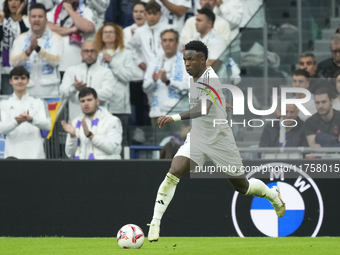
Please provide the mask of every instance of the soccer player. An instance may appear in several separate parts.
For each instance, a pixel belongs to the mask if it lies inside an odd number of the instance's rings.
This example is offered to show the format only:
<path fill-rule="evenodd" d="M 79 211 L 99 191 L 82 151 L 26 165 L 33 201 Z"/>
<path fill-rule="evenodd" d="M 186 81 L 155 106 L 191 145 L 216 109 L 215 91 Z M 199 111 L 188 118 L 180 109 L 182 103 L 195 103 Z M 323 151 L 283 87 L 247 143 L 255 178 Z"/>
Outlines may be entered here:
<path fill-rule="evenodd" d="M 261 181 L 257 179 L 253 179 L 247 180 L 244 174 L 241 170 L 242 165 L 242 161 L 231 130 L 229 126 L 225 124 L 217 127 L 213 127 L 213 119 L 226 119 L 227 115 L 224 105 L 226 105 L 221 88 L 216 89 L 221 99 L 223 106 L 219 104 L 214 104 L 213 100 L 207 95 L 206 111 L 207 115 L 202 115 L 200 95 L 202 94 L 203 89 L 210 91 L 209 87 L 216 88 L 216 84 L 219 83 L 218 77 L 211 67 L 206 68 L 206 61 L 208 58 L 208 50 L 204 43 L 197 41 L 192 41 L 185 45 L 185 49 L 183 57 L 187 71 L 193 78 L 194 84 L 191 88 L 190 93 L 190 110 L 173 116 L 162 116 L 158 118 L 158 124 L 160 128 L 170 123 L 181 120 L 192 119 L 192 127 L 183 146 L 181 146 L 173 160 L 169 171 L 160 186 L 157 194 L 153 217 L 150 226 L 148 236 L 149 242 L 158 241 L 159 237 L 161 219 L 173 197 L 178 183 L 183 176 L 192 170 L 197 166 L 203 166 L 208 157 L 216 164 L 214 165 L 223 166 L 234 166 L 228 173 L 228 180 L 233 186 L 235 190 L 242 194 L 267 198 L 273 205 L 278 217 L 282 217 L 285 213 L 285 206 L 280 195 L 279 188 L 274 186 L 270 189 Z M 190 132 L 192 137 L 190 142 Z M 238 169 L 233 171 L 234 168 Z"/>

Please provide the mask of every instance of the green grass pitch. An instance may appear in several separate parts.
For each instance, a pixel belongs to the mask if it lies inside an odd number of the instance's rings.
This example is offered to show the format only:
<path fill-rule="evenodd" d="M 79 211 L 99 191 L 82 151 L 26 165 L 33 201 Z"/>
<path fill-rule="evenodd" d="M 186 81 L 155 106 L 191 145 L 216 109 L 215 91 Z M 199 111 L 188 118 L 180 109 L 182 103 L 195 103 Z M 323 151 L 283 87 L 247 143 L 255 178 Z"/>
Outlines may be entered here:
<path fill-rule="evenodd" d="M 115 238 L 16 238 L 4 237 L 0 239 L 0 255 L 7 255 L 97 255 L 134 254 L 145 254 L 150 255 L 155 254 L 159 255 L 172 254 L 198 255 L 201 254 L 208 255 L 212 254 L 239 255 L 263 255 L 267 254 L 274 255 L 300 255 L 304 254 L 309 255 L 320 254 L 324 255 L 335 254 L 340 254 L 340 237 L 316 237 L 318 238 L 302 237 L 270 238 L 252 238 L 204 237 L 161 237 L 157 243 L 150 243 L 145 239 L 142 249 L 136 250 L 124 250 L 119 247 Z"/>

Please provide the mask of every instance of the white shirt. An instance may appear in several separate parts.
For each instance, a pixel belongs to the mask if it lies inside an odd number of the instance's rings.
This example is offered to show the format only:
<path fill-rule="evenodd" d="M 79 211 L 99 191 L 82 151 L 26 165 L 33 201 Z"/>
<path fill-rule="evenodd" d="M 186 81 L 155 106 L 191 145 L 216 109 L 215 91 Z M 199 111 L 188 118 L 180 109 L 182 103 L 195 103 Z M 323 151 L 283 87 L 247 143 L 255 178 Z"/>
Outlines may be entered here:
<path fill-rule="evenodd" d="M 126 48 L 128 48 L 130 47 L 129 43 L 133 35 L 132 32 L 133 29 L 135 34 L 138 28 L 139 28 L 136 23 L 135 23 L 130 26 L 124 28 L 123 33 L 124 31 L 124 43 Z M 131 75 L 131 81 L 142 81 L 144 76 L 144 71 L 139 67 L 137 63 L 133 60 L 133 71 Z M 135 50 L 131 49 L 131 51 L 136 52 L 138 52 L 138 50 Z M 141 52 L 139 51 L 138 55 L 141 55 Z"/>
<path fill-rule="evenodd" d="M 161 45 L 161 40 L 160 36 L 161 32 L 169 28 L 167 24 L 160 22 L 151 27 L 147 23 L 138 29 L 132 37 L 129 43 L 129 49 L 131 49 L 135 63 L 138 65 L 143 62 L 147 64 L 146 65 L 156 58 L 162 56 L 164 53 L 163 49 Z"/>
<path fill-rule="evenodd" d="M 192 119 L 191 131 L 190 131 L 192 139 L 193 137 L 202 139 L 201 141 L 208 144 L 213 143 L 219 134 L 229 132 L 230 128 L 228 124 L 217 125 L 213 128 L 214 119 L 227 119 L 227 114 L 225 106 L 226 101 L 221 88 L 216 88 L 216 85 L 220 84 L 219 78 L 212 68 L 209 66 L 199 79 L 193 84 L 190 84 L 190 96 L 189 94 L 190 109 L 196 106 L 201 99 L 203 94 L 206 94 L 206 99 L 213 103 L 208 114 L 197 118 Z M 218 96 L 208 87 L 200 83 L 208 84 L 210 86 L 215 89 L 218 94 Z M 208 90 L 213 96 L 216 102 L 216 105 L 211 96 L 202 90 L 202 89 Z M 217 98 L 220 97 L 221 101 Z M 193 83 L 192 78 L 191 81 Z"/>
<path fill-rule="evenodd" d="M 131 25 L 126 27 L 123 29 L 124 35 L 124 44 L 127 48 L 129 43 L 129 42 L 131 39 L 133 35 L 132 31 L 136 32 L 136 29 L 138 29 L 138 27 L 136 23 L 135 23 Z"/>
<path fill-rule="evenodd" d="M 114 94 L 110 99 L 108 108 L 111 113 L 116 114 L 131 114 L 130 93 L 130 88 L 129 83 L 132 77 L 134 69 L 134 63 L 132 57 L 131 52 L 125 48 L 121 50 L 118 47 L 114 53 L 111 49 L 108 53 L 111 55 L 112 59 L 110 63 L 103 63 L 102 61 L 105 54 L 102 52 L 98 54 L 97 63 L 106 68 L 112 72 L 115 79 L 115 83 L 110 85 L 114 87 Z"/>
<path fill-rule="evenodd" d="M 187 19 L 183 28 L 180 34 L 180 43 L 183 47 L 189 42 L 193 40 L 198 37 L 199 37 L 199 33 L 197 32 L 195 24 L 196 20 L 196 16 Z M 223 39 L 227 46 L 230 42 L 230 34 L 231 32 L 230 27 L 228 22 L 221 17 L 220 16 L 216 16 L 216 17 L 213 28 L 215 33 L 221 38 Z"/>
<path fill-rule="evenodd" d="M 30 45 L 29 39 L 32 32 L 31 30 L 22 34 L 15 39 L 11 52 L 10 61 L 11 66 L 14 67 L 23 65 L 30 74 L 30 81 L 27 87 L 27 91 L 34 96 L 59 96 L 59 92 L 60 76 L 57 68 L 61 60 L 63 53 L 64 45 L 63 47 L 62 37 L 51 31 L 46 25 L 45 31 L 42 37 L 38 38 L 38 44 L 41 48 L 39 52 L 33 51 L 30 56 L 27 56 L 25 52 Z"/>
<path fill-rule="evenodd" d="M 93 152 L 95 160 L 102 159 L 121 159 L 120 153 L 121 153 L 122 130 L 122 126 L 120 120 L 116 116 L 111 115 L 105 108 L 101 107 L 99 108 L 102 113 L 100 116 L 98 124 L 96 131 L 92 140 L 86 137 L 82 125 L 80 128 L 80 138 L 81 152 L 78 159 L 88 159 L 93 147 Z M 65 150 L 67 157 L 74 158 L 77 148 L 78 148 L 77 143 L 78 138 L 72 138 L 68 133 L 65 145 Z M 91 124 L 92 120 L 86 117 L 85 116 L 85 121 L 90 131 L 92 131 Z M 72 124 L 75 128 L 79 118 L 79 117 L 72 121 Z"/>
<path fill-rule="evenodd" d="M 182 29 L 185 21 L 185 13 L 180 17 L 179 17 L 171 12 L 164 5 L 160 0 L 156 0 L 156 1 L 161 7 L 162 17 L 161 19 L 168 25 L 179 32 L 181 32 Z M 171 3 L 178 6 L 183 6 L 188 8 L 188 9 L 192 7 L 192 5 L 191 0 L 167 0 Z M 141 0 L 144 2 L 148 2 L 148 0 Z"/>
<path fill-rule="evenodd" d="M 151 118 L 155 117 L 159 117 L 162 115 L 166 115 L 176 104 L 181 98 L 183 93 L 185 93 L 189 88 L 189 75 L 187 74 L 183 59 L 183 54 L 178 51 L 176 55 L 169 59 L 164 56 L 156 59 L 150 63 L 145 74 L 143 85 L 143 90 L 148 96 L 151 107 L 149 114 Z M 154 72 L 160 70 L 166 71 L 166 75 L 170 82 L 168 87 L 160 78 L 155 82 L 152 77 Z M 176 108 L 179 113 L 184 111 L 188 109 L 181 110 Z"/>
<path fill-rule="evenodd" d="M 60 60 L 59 71 L 66 71 L 67 68 L 81 63 L 82 62 L 81 51 L 81 47 L 76 44 L 70 44 L 70 37 L 71 36 L 67 35 L 62 37 L 64 46 L 64 51 L 62 56 Z M 91 9 L 81 2 L 80 1 L 79 6 L 81 17 L 86 19 L 96 25 L 96 18 L 93 13 Z M 54 24 L 54 16 L 58 5 L 51 10 L 47 13 L 47 17 L 48 21 Z M 56 25 L 61 26 L 57 23 L 59 19 L 59 21 L 68 16 L 68 14 L 66 10 L 62 8 L 58 20 Z M 70 16 L 64 23 L 63 27 L 72 27 L 74 22 Z M 88 38 L 92 37 L 94 33 L 81 33 L 82 39 L 83 42 L 87 40 Z"/>
<path fill-rule="evenodd" d="M 202 39 L 200 34 L 196 39 L 197 40 L 202 41 L 208 48 L 208 59 L 207 61 L 214 59 L 215 60 L 219 58 L 220 56 L 225 50 L 227 46 L 227 44 L 212 30 L 203 38 Z"/>
<path fill-rule="evenodd" d="M 60 87 L 60 91 L 63 97 L 69 99 L 69 118 L 72 119 L 76 118 L 81 112 L 81 109 L 78 97 L 79 91 L 74 87 L 75 77 L 79 81 L 86 83 L 87 87 L 91 87 L 95 89 L 99 98 L 101 102 L 101 105 L 106 106 L 111 99 L 115 92 L 115 85 L 117 81 L 110 70 L 108 68 L 101 66 L 97 61 L 88 68 L 87 64 L 83 63 L 78 65 L 69 67 L 66 71 L 64 75 L 62 83 Z"/>
<path fill-rule="evenodd" d="M 2 135 L 6 135 L 5 146 L 5 158 L 11 156 L 21 159 L 46 159 L 43 146 L 44 140 L 41 135 L 41 130 L 50 130 L 51 126 L 51 121 L 46 102 L 41 99 L 37 99 L 30 96 L 27 92 L 20 100 L 15 93 L 7 99 L 0 102 L 0 132 Z M 32 122 L 24 122 L 19 125 L 14 117 L 18 117 L 21 113 L 29 111 L 29 115 L 34 118 Z"/>

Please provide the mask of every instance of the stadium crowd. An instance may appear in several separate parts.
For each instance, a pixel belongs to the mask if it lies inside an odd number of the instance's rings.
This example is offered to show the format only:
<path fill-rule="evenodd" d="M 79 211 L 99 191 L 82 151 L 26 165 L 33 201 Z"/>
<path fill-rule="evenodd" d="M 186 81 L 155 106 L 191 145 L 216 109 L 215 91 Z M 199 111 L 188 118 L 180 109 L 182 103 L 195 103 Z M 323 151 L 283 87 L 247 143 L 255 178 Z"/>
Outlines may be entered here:
<path fill-rule="evenodd" d="M 227 61 L 234 64 L 236 68 L 232 68 L 232 76 L 239 77 L 239 70 L 237 66 L 241 64 L 241 53 L 250 50 L 261 35 L 261 29 L 265 21 L 263 10 L 257 11 L 264 1 L 260 0 L 154 0 L 148 1 L 124 0 L 120 1 L 98 0 L 66 0 L 62 1 L 44 0 L 29 1 L 19 0 L 2 0 L 0 4 L 1 77 L 1 94 L 11 96 L 0 103 L 0 134 L 6 135 L 6 143 L 21 143 L 31 138 L 28 131 L 19 128 L 22 124 L 34 126 L 34 137 L 37 138 L 40 125 L 35 123 L 36 117 L 23 106 L 27 104 L 16 102 L 17 109 L 14 114 L 10 100 L 24 100 L 23 88 L 15 87 L 14 80 L 24 76 L 28 79 L 25 88 L 30 101 L 35 97 L 43 98 L 60 97 L 68 100 L 68 119 L 61 123 L 67 133 L 66 154 L 72 159 L 99 159 L 120 158 L 122 147 L 129 145 L 128 125 L 157 127 L 157 118 L 170 112 L 179 113 L 185 110 L 180 107 L 174 108 L 189 89 L 189 76 L 186 72 L 182 54 L 185 44 L 192 40 L 200 40 L 208 46 L 210 56 L 206 64 L 217 70 L 221 68 L 221 57 L 226 48 L 232 43 Z M 331 43 L 332 58 L 317 64 L 313 53 L 303 53 L 298 63 L 299 69 L 292 73 L 292 86 L 309 89 L 313 96 L 305 106 L 314 116 L 306 116 L 294 106 L 287 107 L 287 115 L 281 116 L 279 109 L 275 113 L 277 118 L 297 120 L 298 126 L 284 129 L 281 125 L 266 126 L 260 140 L 260 146 L 268 147 L 307 146 L 338 146 L 340 123 L 340 79 L 340 34 L 334 34 Z M 181 130 L 186 127 L 176 123 L 168 126 L 156 140 L 158 144 L 170 143 L 167 147 L 175 148 L 176 137 L 184 138 Z M 43 158 L 42 139 L 35 139 L 40 151 L 33 156 L 23 155 L 22 150 L 16 151 L 6 144 L 5 156 L 14 156 L 18 158 Z M 99 136 L 110 132 L 106 141 Z M 329 82 L 328 78 L 336 78 L 336 85 Z M 304 94 L 296 93 L 295 98 L 304 98 Z M 241 28 L 242 38 L 237 36 Z M 174 155 L 165 151 L 163 155 Z M 47 130 L 47 123 L 42 126 Z M 21 67 L 29 72 L 24 72 Z"/>

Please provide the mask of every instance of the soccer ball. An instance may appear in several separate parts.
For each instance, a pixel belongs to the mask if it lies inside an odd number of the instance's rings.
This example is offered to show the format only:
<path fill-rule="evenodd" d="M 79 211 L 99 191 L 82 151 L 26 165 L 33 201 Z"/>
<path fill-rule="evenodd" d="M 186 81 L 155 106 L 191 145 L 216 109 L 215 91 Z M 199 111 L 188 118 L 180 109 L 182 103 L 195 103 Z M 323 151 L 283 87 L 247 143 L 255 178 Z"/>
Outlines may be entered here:
<path fill-rule="evenodd" d="M 144 240 L 144 234 L 141 228 L 138 226 L 134 224 L 127 224 L 120 229 L 117 234 L 117 241 L 119 246 L 124 249 L 138 249 L 142 247 Z"/>

